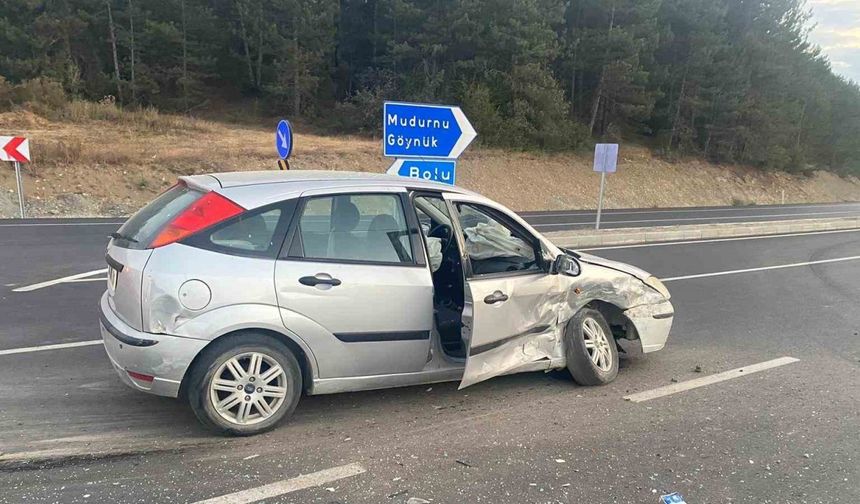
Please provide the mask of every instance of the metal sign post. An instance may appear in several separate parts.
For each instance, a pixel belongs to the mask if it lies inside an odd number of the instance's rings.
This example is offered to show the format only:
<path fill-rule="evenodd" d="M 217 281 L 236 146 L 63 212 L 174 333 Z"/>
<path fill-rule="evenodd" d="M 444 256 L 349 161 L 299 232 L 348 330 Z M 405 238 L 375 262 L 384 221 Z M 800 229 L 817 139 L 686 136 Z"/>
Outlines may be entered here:
<path fill-rule="evenodd" d="M 602 212 L 604 193 L 605 186 L 606 172 L 601 172 L 599 195 L 595 229 L 598 230 L 600 229 L 600 224 Z"/>
<path fill-rule="evenodd" d="M 596 221 L 595 229 L 599 230 L 602 212 L 605 187 L 606 174 L 616 172 L 617 166 L 618 144 L 595 144 L 595 150 L 593 171 L 601 173 L 600 187 L 599 194 Z"/>
<path fill-rule="evenodd" d="M 23 186 L 21 172 L 21 163 L 30 162 L 29 140 L 23 137 L 0 136 L 0 161 L 8 161 L 12 162 L 15 170 L 19 204 L 20 218 L 25 218 Z"/>
<path fill-rule="evenodd" d="M 24 197 L 22 181 L 20 169 L 21 169 L 20 164 L 18 161 L 13 162 L 15 170 L 18 196 L 20 216 L 21 220 L 25 218 L 24 201 Z"/>

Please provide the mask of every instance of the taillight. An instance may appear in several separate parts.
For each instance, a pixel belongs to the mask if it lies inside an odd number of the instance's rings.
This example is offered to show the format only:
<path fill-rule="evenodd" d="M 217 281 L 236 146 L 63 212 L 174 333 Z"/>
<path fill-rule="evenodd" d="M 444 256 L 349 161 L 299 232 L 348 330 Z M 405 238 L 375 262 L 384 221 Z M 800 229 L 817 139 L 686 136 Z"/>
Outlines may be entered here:
<path fill-rule="evenodd" d="M 182 211 L 164 227 L 150 244 L 150 248 L 157 248 L 180 240 L 192 234 L 237 215 L 242 213 L 245 209 L 223 196 L 215 192 L 209 192 Z"/>

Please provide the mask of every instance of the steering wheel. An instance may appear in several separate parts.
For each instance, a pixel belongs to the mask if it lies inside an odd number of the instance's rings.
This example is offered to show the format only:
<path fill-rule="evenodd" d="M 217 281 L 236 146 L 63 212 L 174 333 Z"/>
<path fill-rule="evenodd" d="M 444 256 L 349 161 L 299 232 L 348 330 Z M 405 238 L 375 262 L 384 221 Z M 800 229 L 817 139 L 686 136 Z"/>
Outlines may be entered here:
<path fill-rule="evenodd" d="M 443 223 L 439 223 L 428 231 L 427 237 L 431 237 L 440 238 L 444 243 L 441 253 L 442 257 L 445 257 L 453 241 L 453 230 L 451 226 Z M 437 236 L 438 231 L 444 231 L 443 236 Z"/>

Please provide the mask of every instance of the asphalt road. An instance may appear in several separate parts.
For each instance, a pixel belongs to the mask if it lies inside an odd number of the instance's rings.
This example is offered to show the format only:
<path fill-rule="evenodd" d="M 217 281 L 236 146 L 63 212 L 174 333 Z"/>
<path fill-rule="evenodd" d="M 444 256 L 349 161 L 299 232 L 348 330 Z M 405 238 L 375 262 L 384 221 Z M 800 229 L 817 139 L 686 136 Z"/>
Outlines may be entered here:
<path fill-rule="evenodd" d="M 103 267 L 104 226 L 0 227 L 0 452 L 0 502 L 192 502 L 287 480 L 326 469 L 361 466 L 359 474 L 288 493 L 266 502 L 405 503 L 413 496 L 437 503 L 510 502 L 561 503 L 656 503 L 659 495 L 679 490 L 690 503 L 860 503 L 860 312 L 860 231 L 595 250 L 591 253 L 636 264 L 665 279 L 725 271 L 734 273 L 667 281 L 676 309 L 675 325 L 666 350 L 626 360 L 615 383 L 599 388 L 576 387 L 563 373 L 503 376 L 458 392 L 456 383 L 303 398 L 293 419 L 270 433 L 247 439 L 216 438 L 200 428 L 188 408 L 178 401 L 139 394 L 119 383 L 100 345 L 4 355 L 3 350 L 98 339 L 96 301 L 104 289 L 103 280 L 59 284 L 21 293 L 14 288 Z M 797 357 L 798 362 L 644 402 L 627 402 L 622 397 L 782 357 Z"/>

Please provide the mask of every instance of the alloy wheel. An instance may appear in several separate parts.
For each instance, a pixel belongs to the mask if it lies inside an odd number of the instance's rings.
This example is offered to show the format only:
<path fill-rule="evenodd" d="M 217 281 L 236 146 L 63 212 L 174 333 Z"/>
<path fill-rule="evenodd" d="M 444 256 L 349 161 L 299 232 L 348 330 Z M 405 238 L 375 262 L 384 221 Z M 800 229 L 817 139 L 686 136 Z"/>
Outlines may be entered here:
<path fill-rule="evenodd" d="M 608 372 L 612 366 L 612 356 L 610 348 L 610 343 L 603 329 L 599 323 L 592 318 L 584 318 L 582 325 L 584 343 L 589 356 L 593 364 L 603 372 Z"/>
<path fill-rule="evenodd" d="M 235 355 L 228 359 L 218 368 L 209 384 L 209 397 L 214 409 L 219 416 L 231 423 L 241 425 L 249 425 L 261 422 L 272 416 L 284 405 L 289 386 L 286 372 L 274 358 L 262 352 L 248 352 Z"/>

